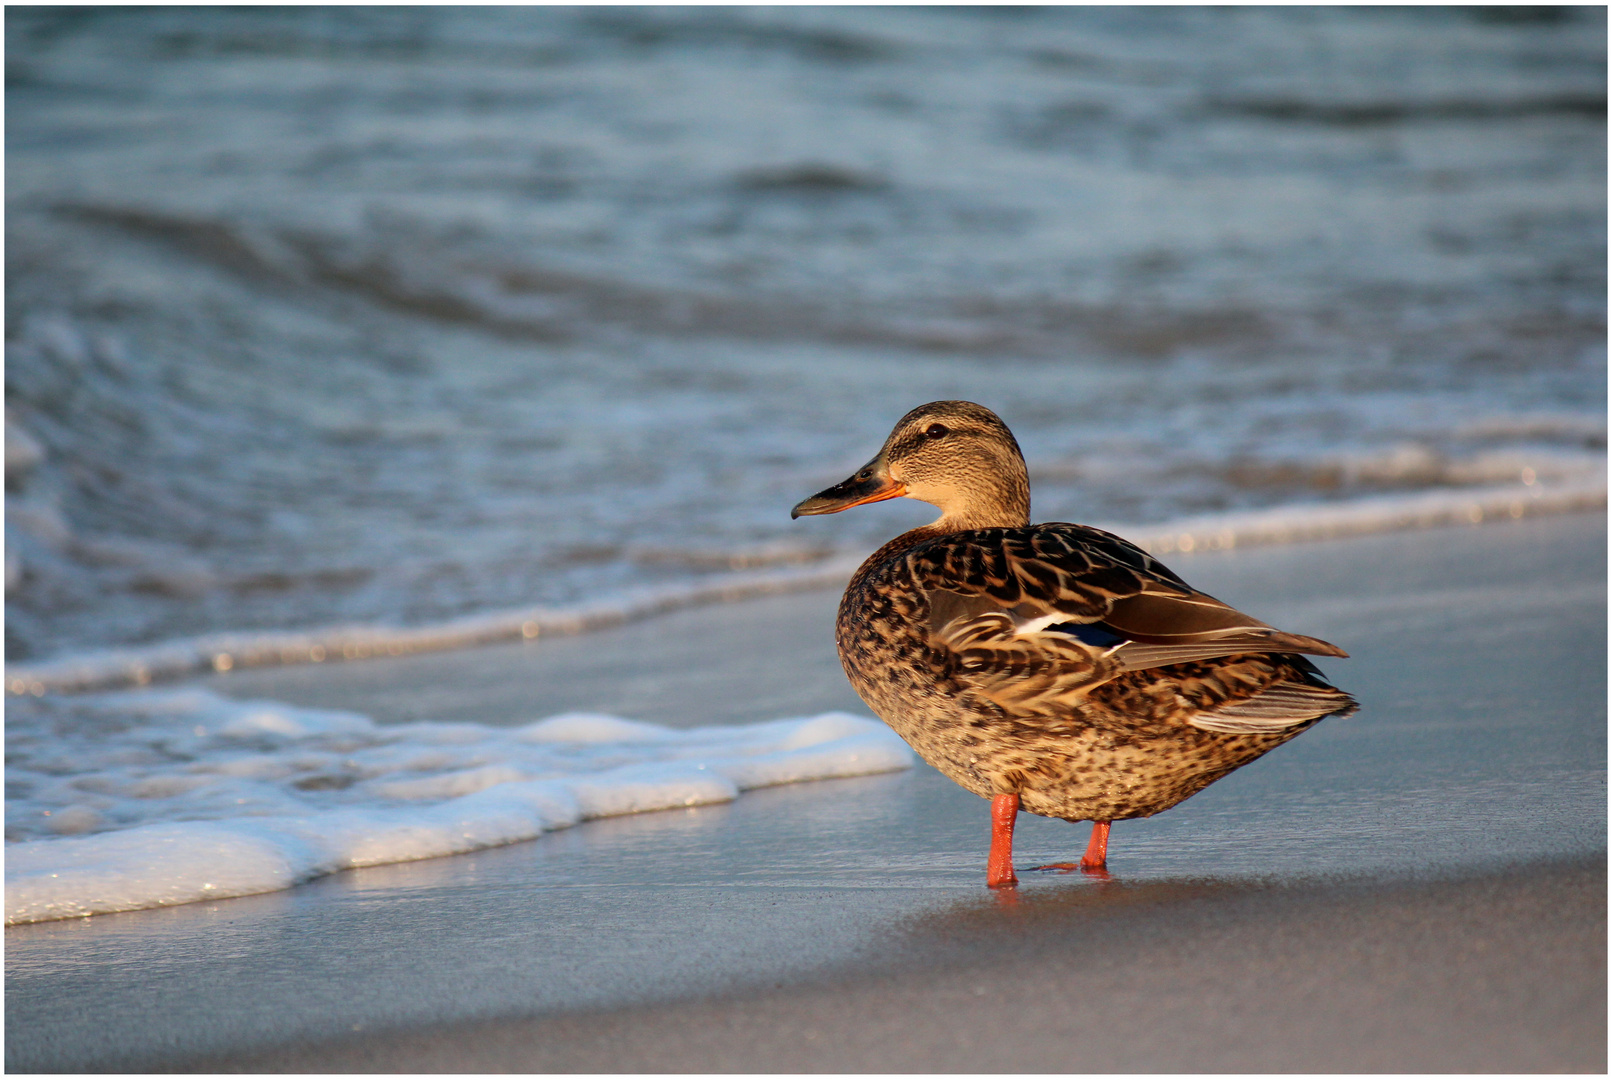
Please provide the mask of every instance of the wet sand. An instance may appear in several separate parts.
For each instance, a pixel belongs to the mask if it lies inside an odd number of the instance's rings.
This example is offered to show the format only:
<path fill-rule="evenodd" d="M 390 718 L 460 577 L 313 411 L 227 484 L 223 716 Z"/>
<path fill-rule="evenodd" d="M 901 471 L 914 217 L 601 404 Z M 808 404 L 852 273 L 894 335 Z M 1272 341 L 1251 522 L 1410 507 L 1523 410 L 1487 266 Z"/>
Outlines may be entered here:
<path fill-rule="evenodd" d="M 715 1072 L 1371 1072 L 1605 1071 L 1605 862 L 1588 859 L 1455 882 L 1301 887 L 1169 883 L 1047 890 L 1005 911 L 999 899 L 965 899 L 913 922 L 850 971 L 806 983 L 700 1000 L 532 1019 L 508 1019 L 364 1038 L 340 1045 L 200 1063 L 200 1067 L 254 1071 Z"/>
<path fill-rule="evenodd" d="M 13 1071 L 159 1070 L 650 1071 L 1159 1071 L 1248 1070 L 1605 1071 L 1605 521 L 1598 514 L 1191 557 L 1172 561 L 1189 581 L 1280 626 L 1338 641 L 1356 657 L 1322 666 L 1365 704 L 1359 717 L 1325 724 L 1161 817 L 1115 826 L 1111 881 L 1028 873 L 1010 898 L 983 889 L 986 806 L 928 769 L 754 792 L 732 804 L 593 822 L 528 843 L 464 856 L 354 871 L 271 895 L 7 930 L 7 1068 Z M 225 693 L 358 709 L 384 720 L 424 716 L 512 723 L 573 707 L 681 724 L 752 720 L 856 705 L 832 655 L 832 594 L 808 594 L 685 612 L 574 639 L 385 661 L 239 672 L 205 681 Z M 1070 856 L 1085 829 L 1029 817 L 1021 824 L 1020 867 Z"/>

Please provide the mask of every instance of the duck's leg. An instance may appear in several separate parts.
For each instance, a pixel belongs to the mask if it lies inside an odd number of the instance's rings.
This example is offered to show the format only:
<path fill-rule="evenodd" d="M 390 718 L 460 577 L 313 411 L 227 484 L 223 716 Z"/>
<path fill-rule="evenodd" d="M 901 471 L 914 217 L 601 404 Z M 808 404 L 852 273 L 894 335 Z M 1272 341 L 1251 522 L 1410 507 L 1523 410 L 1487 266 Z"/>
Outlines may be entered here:
<path fill-rule="evenodd" d="M 1106 854 L 1111 821 L 1094 821 L 1092 833 L 1086 850 L 1080 864 L 1082 871 L 1106 870 Z"/>
<path fill-rule="evenodd" d="M 1090 876 L 1107 881 L 1111 877 L 1106 870 L 1106 854 L 1111 821 L 1094 821 L 1091 837 L 1084 855 L 1079 863 L 1065 863 L 1049 864 L 1032 868 L 1038 871 L 1053 871 L 1063 873 L 1068 873 L 1078 869 Z"/>
<path fill-rule="evenodd" d="M 987 870 L 987 884 L 991 889 L 1017 885 L 1012 863 L 1012 838 L 1020 803 L 1019 794 L 998 794 L 993 798 L 991 806 L 992 830 L 991 844 Z"/>

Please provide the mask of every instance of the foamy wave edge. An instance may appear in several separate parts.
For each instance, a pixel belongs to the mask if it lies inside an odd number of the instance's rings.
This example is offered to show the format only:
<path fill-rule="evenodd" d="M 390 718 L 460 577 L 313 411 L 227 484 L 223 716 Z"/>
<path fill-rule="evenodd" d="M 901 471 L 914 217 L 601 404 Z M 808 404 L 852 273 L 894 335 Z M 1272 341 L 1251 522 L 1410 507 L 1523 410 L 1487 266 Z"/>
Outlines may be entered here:
<path fill-rule="evenodd" d="M 701 757 L 664 761 L 649 760 L 601 771 L 542 779 L 507 781 L 421 808 L 351 807 L 299 815 L 160 821 L 98 834 L 12 842 L 5 846 L 5 925 L 14 925 L 164 907 L 279 891 L 343 870 L 436 858 L 522 842 L 593 819 L 728 802 L 755 788 L 898 771 L 915 764 L 914 752 L 881 722 L 841 711 L 811 717 L 684 730 L 587 714 L 562 715 L 527 727 L 527 735 L 560 725 L 540 737 L 556 742 L 580 736 L 563 728 L 585 726 L 581 742 L 600 744 L 600 728 L 630 744 L 711 742 Z M 489 730 L 473 724 L 441 725 L 471 732 Z M 348 722 L 369 723 L 355 714 L 330 714 Z"/>
<path fill-rule="evenodd" d="M 844 554 L 806 568 L 738 573 L 692 584 L 630 591 L 592 603 L 568 607 L 543 606 L 497 611 L 409 629 L 378 624 L 271 633 L 224 633 L 176 640 L 152 646 L 72 654 L 36 664 L 7 665 L 7 695 L 84 692 L 144 685 L 208 671 L 224 672 L 236 668 L 386 657 L 575 634 L 611 627 L 684 608 L 843 585 L 866 555 Z M 1181 554 L 1341 538 L 1454 525 L 1469 525 L 1607 508 L 1607 485 L 1604 473 L 1596 479 L 1572 483 L 1499 486 L 1379 497 L 1338 503 L 1194 517 L 1160 525 L 1101 525 L 1155 554 Z"/>

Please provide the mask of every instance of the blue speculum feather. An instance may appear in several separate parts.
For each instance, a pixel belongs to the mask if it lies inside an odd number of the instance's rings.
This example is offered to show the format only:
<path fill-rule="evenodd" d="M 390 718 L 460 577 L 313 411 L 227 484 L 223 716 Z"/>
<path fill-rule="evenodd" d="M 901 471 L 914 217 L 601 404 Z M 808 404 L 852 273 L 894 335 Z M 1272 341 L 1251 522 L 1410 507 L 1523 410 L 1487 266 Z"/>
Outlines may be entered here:
<path fill-rule="evenodd" d="M 1067 634 L 1089 645 L 1104 648 L 1120 643 L 1129 639 L 1117 634 L 1103 624 L 1060 623 L 1045 628 L 1049 631 Z"/>

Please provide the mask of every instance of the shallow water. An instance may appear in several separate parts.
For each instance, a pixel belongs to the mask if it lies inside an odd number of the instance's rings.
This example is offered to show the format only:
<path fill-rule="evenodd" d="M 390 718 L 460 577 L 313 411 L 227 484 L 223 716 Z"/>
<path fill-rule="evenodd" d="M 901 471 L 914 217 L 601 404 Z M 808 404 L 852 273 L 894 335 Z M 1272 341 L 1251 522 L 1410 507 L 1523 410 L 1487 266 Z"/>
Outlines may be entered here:
<path fill-rule="evenodd" d="M 510 729 L 463 722 L 379 725 L 356 713 L 303 709 L 271 701 L 235 701 L 194 689 L 16 701 L 8 711 L 6 781 L 6 924 L 158 907 L 274 891 L 351 867 L 409 861 L 515 843 L 591 819 L 731 801 L 745 789 L 910 768 L 916 757 L 894 733 L 875 719 L 836 712 L 805 718 L 680 730 L 598 714 L 568 713 Z"/>
<path fill-rule="evenodd" d="M 831 591 L 638 622 L 584 638 L 351 664 L 224 673 L 185 688 L 14 699 L 8 712 L 7 839 L 7 920 L 53 919 L 281 889 L 339 870 L 512 844 L 558 829 L 538 853 L 477 857 L 524 888 L 563 888 L 578 871 L 574 830 L 588 835 L 585 879 L 616 884 L 719 872 L 771 887 L 978 890 L 984 851 L 987 806 L 924 765 L 903 776 L 742 796 L 732 863 L 721 815 L 665 824 L 566 827 L 588 819 L 732 800 L 743 788 L 902 769 L 912 756 L 886 727 L 838 710 L 864 711 L 837 668 Z M 1116 824 L 1112 867 L 1127 880 L 1427 874 L 1604 851 L 1606 835 L 1605 517 L 1566 515 L 1510 524 L 1369 537 L 1341 543 L 1240 550 L 1171 561 L 1191 581 L 1273 621 L 1342 643 L 1353 658 L 1322 660 L 1327 675 L 1363 703 L 1358 716 L 1326 722 L 1163 815 Z M 1017 839 L 1021 867 L 1070 859 L 1086 835 L 1065 823 L 1024 814 Z M 542 714 L 578 708 L 642 717 L 649 725 L 575 712 L 536 722 Z M 1026 888 L 1071 880 L 1031 874 Z M 452 859 L 420 879 L 457 874 Z M 816 717 L 754 724 L 757 715 Z"/>
<path fill-rule="evenodd" d="M 915 506 L 791 524 L 788 506 L 860 465 L 903 411 L 927 399 L 967 396 L 1001 411 L 1027 450 L 1040 518 L 1157 524 L 1194 514 L 1510 483 L 1547 487 L 1605 475 L 1605 14 L 1269 9 L 317 9 L 7 10 L 7 659 L 18 660 L 211 632 L 378 622 L 415 624 L 520 604 L 578 604 L 610 592 L 870 546 L 923 516 Z"/>

